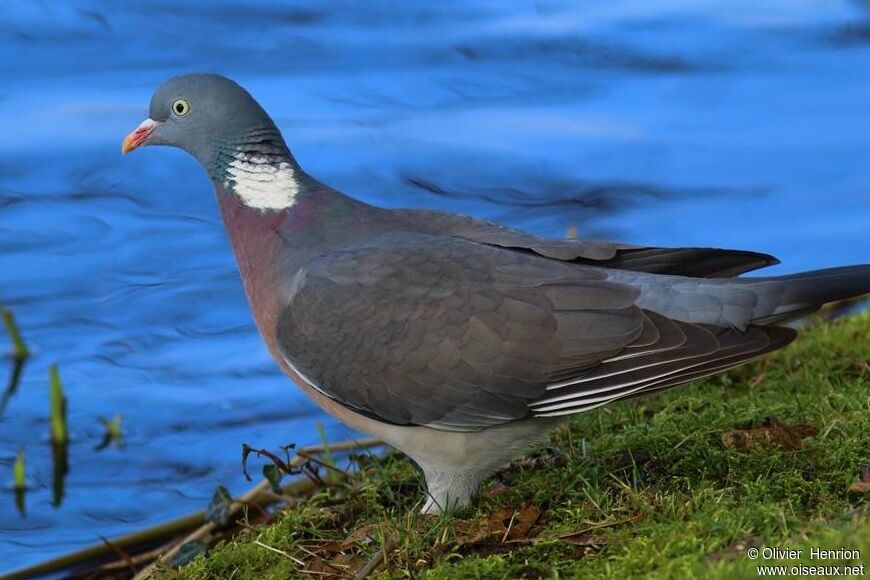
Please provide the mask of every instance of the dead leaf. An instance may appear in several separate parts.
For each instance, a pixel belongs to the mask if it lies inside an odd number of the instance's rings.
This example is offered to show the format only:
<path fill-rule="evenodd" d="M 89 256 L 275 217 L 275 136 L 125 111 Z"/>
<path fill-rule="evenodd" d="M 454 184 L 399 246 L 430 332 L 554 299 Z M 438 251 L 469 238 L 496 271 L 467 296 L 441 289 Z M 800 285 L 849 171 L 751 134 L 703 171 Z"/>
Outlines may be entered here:
<path fill-rule="evenodd" d="M 468 546 L 472 547 L 483 542 L 489 535 L 485 530 L 484 530 L 473 533 L 463 534 L 456 536 L 455 541 L 457 547 L 460 548 Z"/>
<path fill-rule="evenodd" d="M 304 571 L 313 576 L 324 578 L 346 578 L 352 576 L 366 565 L 368 561 L 361 548 L 379 542 L 386 530 L 386 522 L 378 522 L 364 525 L 351 533 L 346 539 L 328 541 L 321 544 L 313 550 L 307 550 L 312 556 L 305 563 Z"/>
<path fill-rule="evenodd" d="M 318 557 L 315 557 L 308 560 L 303 570 L 307 572 L 315 575 L 321 578 L 340 577 L 344 575 L 343 571 L 340 569 L 332 566 L 329 562 L 322 558 Z"/>
<path fill-rule="evenodd" d="M 541 515 L 540 509 L 525 503 L 519 510 L 511 507 L 502 507 L 491 514 L 485 524 L 481 522 L 464 522 L 457 526 L 458 535 L 455 540 L 458 546 L 481 544 L 491 539 L 495 539 L 500 543 L 519 543 L 529 541 L 529 534 Z"/>
<path fill-rule="evenodd" d="M 539 518 L 541 513 L 539 509 L 533 506 L 525 504 L 512 520 L 508 522 L 508 527 L 503 537 L 503 542 L 509 542 L 524 541 L 528 539 L 530 532 Z"/>
<path fill-rule="evenodd" d="M 342 553 L 347 547 L 344 545 L 347 540 L 332 540 L 322 544 L 314 550 L 315 554 L 326 556 L 326 555 Z"/>
<path fill-rule="evenodd" d="M 384 536 L 386 530 L 386 526 L 384 522 L 377 522 L 364 525 L 353 532 L 344 540 L 340 542 L 343 550 L 353 547 L 361 543 L 368 543 Z"/>
<path fill-rule="evenodd" d="M 343 570 L 345 574 L 351 571 L 355 571 L 362 567 L 366 563 L 367 559 L 358 553 L 343 553 L 330 560 L 329 563 L 331 567 Z"/>
<path fill-rule="evenodd" d="M 473 522 L 460 522 L 454 527 L 457 534 L 455 538 L 455 542 L 458 547 L 466 546 L 468 545 L 472 546 L 480 543 L 486 539 L 491 535 L 488 526 L 476 524 Z"/>
<path fill-rule="evenodd" d="M 518 510 L 511 507 L 504 507 L 491 514 L 488 521 L 488 535 L 500 535 L 502 543 L 526 540 L 529 532 L 540 516 L 538 508 L 526 504 Z"/>
<path fill-rule="evenodd" d="M 803 448 L 802 439 L 818 435 L 818 429 L 813 425 L 805 423 L 791 425 L 781 422 L 774 418 L 766 418 L 760 427 L 733 430 L 721 433 L 721 438 L 723 445 L 728 448 L 734 448 L 740 451 L 746 451 L 759 445 L 774 444 L 791 451 Z"/>
<path fill-rule="evenodd" d="M 870 465 L 865 464 L 861 468 L 860 474 L 857 481 L 849 487 L 849 491 L 855 493 L 870 493 Z"/>
<path fill-rule="evenodd" d="M 855 493 L 866 493 L 870 492 L 870 481 L 861 481 L 859 480 L 851 485 L 849 488 L 849 491 Z"/>

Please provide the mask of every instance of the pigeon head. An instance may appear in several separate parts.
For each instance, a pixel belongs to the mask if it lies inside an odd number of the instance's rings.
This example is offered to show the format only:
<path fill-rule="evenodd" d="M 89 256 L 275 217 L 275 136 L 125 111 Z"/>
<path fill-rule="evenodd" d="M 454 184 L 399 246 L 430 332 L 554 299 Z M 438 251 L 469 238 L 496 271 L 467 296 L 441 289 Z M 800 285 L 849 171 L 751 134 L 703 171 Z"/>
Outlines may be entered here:
<path fill-rule="evenodd" d="M 216 145 L 242 137 L 251 130 L 275 130 L 274 124 L 268 115 L 246 90 L 228 78 L 214 74 L 190 74 L 171 78 L 160 86 L 152 96 L 148 118 L 123 140 L 122 152 L 126 153 L 144 145 L 163 145 L 177 147 L 186 151 L 201 161 L 211 161 Z"/>
<path fill-rule="evenodd" d="M 237 195 L 247 205 L 264 210 L 284 209 L 292 204 L 299 186 L 296 179 L 298 168 L 272 119 L 246 90 L 230 79 L 216 74 L 189 74 L 171 78 L 157 89 L 151 99 L 149 117 L 124 139 L 121 147 L 123 154 L 146 145 L 176 146 L 194 156 L 206 170 L 220 192 Z"/>

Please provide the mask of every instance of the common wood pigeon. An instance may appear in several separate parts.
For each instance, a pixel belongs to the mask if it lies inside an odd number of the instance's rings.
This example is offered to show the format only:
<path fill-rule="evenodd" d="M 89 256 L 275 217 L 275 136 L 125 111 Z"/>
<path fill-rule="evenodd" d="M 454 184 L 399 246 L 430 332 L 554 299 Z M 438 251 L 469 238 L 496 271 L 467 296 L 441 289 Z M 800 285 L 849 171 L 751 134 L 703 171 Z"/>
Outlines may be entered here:
<path fill-rule="evenodd" d="M 482 481 L 570 416 L 618 400 L 666 389 L 738 366 L 790 343 L 797 331 L 781 325 L 831 302 L 870 292 L 870 265 L 837 268 L 779 277 L 739 278 L 739 274 L 777 263 L 774 257 L 752 252 L 702 248 L 658 248 L 599 241 L 547 239 L 463 215 L 436 211 L 382 209 L 359 201 L 316 180 L 301 169 L 269 115 L 240 85 L 217 74 L 191 74 L 168 79 L 152 96 L 149 117 L 122 141 L 124 153 L 148 144 L 179 147 L 195 157 L 210 177 L 258 328 L 273 358 L 307 395 L 339 420 L 406 453 L 423 469 L 429 492 L 422 512 L 433 513 L 466 506 Z"/>

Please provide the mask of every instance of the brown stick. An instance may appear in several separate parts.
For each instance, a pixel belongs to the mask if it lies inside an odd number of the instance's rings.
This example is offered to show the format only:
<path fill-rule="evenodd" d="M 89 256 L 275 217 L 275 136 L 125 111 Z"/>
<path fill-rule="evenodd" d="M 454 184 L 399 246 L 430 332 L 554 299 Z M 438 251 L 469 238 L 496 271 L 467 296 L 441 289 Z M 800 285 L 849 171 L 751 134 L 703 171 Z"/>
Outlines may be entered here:
<path fill-rule="evenodd" d="M 368 577 L 371 573 L 381 565 L 385 559 L 387 551 L 392 549 L 393 543 L 390 539 L 387 539 L 380 550 L 374 554 L 370 560 L 354 575 L 353 580 L 363 580 Z"/>

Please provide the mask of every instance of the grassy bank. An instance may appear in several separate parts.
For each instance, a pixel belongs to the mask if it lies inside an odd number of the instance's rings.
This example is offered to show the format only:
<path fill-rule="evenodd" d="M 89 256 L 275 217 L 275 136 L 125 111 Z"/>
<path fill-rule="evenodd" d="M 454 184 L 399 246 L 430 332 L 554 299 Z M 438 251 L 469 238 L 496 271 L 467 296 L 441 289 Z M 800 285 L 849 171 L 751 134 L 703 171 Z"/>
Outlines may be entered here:
<path fill-rule="evenodd" d="M 541 578 L 665 576 L 674 577 L 755 578 L 757 564 L 860 565 L 857 559 L 810 560 L 809 547 L 859 549 L 870 564 L 870 510 L 865 510 L 868 494 L 859 482 L 862 466 L 870 463 L 870 315 L 839 322 L 814 324 L 786 351 L 736 371 L 655 397 L 623 402 L 577 417 L 557 432 L 536 459 L 523 461 L 488 482 L 474 508 L 455 517 L 426 518 L 415 514 L 423 495 L 417 470 L 399 455 L 360 458 L 360 469 L 345 482 L 320 491 L 266 525 L 249 528 L 181 569 L 181 578 L 310 578 L 353 577 L 365 564 L 376 565 L 379 553 L 386 556 L 369 578 Z M 746 550 L 773 546 L 803 549 L 802 559 L 750 560 Z"/>

